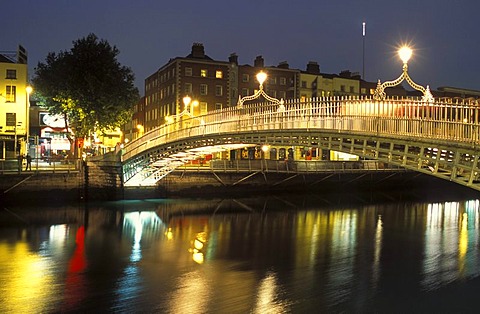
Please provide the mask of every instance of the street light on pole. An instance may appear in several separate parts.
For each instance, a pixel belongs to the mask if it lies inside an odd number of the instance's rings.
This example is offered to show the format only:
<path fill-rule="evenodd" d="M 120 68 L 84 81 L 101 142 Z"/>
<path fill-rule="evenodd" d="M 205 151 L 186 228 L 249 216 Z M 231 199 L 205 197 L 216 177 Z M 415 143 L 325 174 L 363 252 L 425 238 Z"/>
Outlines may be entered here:
<path fill-rule="evenodd" d="M 27 155 L 29 152 L 29 113 L 30 101 L 29 103 L 30 94 L 32 93 L 33 89 L 31 86 L 27 85 L 26 88 L 26 106 L 25 125 L 26 145 Z"/>

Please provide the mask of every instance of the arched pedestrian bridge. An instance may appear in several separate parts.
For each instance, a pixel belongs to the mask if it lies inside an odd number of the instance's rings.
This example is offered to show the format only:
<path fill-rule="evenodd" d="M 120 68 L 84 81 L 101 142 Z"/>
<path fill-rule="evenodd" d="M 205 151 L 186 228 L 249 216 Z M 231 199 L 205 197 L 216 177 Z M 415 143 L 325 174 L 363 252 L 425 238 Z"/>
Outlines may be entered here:
<path fill-rule="evenodd" d="M 213 111 L 201 116 L 182 116 L 145 134 L 124 147 L 122 157 L 125 186 L 153 185 L 177 167 L 202 155 L 218 151 L 243 148 L 248 146 L 267 145 L 271 147 L 311 147 L 354 154 L 362 158 L 376 160 L 435 176 L 475 189 L 480 191 L 479 150 L 479 102 L 474 100 L 387 98 L 383 99 L 350 97 L 311 98 L 305 101 L 295 100 L 278 103 L 260 102 Z"/>

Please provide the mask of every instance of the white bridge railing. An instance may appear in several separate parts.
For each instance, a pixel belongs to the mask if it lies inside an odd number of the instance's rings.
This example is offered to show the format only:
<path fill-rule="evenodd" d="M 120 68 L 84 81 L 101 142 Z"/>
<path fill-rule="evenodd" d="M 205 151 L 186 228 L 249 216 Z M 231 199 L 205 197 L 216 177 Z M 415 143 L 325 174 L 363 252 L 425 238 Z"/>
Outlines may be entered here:
<path fill-rule="evenodd" d="M 196 117 L 183 117 L 177 121 L 160 126 L 126 145 L 122 157 L 124 161 L 154 147 L 176 141 L 189 138 L 193 136 L 245 132 L 260 130 L 292 130 L 299 129 L 355 132 L 364 134 L 420 138 L 462 143 L 479 144 L 479 102 L 475 100 L 461 100 L 443 99 L 432 102 L 425 102 L 420 99 L 404 98 L 392 98 L 379 101 L 370 98 L 348 97 L 330 97 L 328 98 L 315 98 L 304 101 L 296 100 L 286 101 L 282 106 L 265 103 L 244 104 L 242 108 L 234 107 L 213 111 L 205 115 Z"/>

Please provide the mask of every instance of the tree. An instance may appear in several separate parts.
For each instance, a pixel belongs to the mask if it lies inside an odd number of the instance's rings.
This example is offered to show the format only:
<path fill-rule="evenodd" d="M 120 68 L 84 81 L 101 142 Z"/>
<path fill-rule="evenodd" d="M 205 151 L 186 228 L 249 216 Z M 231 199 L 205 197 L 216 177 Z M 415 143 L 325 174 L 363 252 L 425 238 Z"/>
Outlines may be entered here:
<path fill-rule="evenodd" d="M 73 42 L 73 46 L 70 51 L 62 51 L 58 53 L 50 52 L 44 62 L 38 62 L 32 82 L 35 88 L 36 94 L 42 101 L 50 113 L 62 115 L 65 119 L 66 129 L 71 129 L 76 139 L 83 138 L 98 130 L 112 130 L 127 122 L 132 117 L 133 107 L 139 98 L 139 91 L 134 85 L 134 75 L 130 68 L 121 65 L 117 59 L 119 51 L 115 46 L 111 46 L 106 40 L 101 40 L 93 33 L 85 37 Z M 74 139 L 69 136 L 70 144 L 74 145 Z"/>

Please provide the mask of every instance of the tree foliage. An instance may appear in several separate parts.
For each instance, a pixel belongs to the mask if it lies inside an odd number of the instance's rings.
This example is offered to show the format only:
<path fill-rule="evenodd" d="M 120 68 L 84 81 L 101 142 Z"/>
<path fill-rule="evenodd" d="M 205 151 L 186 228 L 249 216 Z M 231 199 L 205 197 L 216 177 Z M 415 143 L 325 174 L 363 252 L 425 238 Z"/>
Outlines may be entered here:
<path fill-rule="evenodd" d="M 68 122 L 67 127 L 71 128 L 77 138 L 83 137 L 96 130 L 107 130 L 119 127 L 131 118 L 133 107 L 139 98 L 139 91 L 134 85 L 134 75 L 130 68 L 121 65 L 117 59 L 119 51 L 115 46 L 111 46 L 106 40 L 101 40 L 94 33 L 73 42 L 73 47 L 68 51 L 62 51 L 58 53 L 50 52 L 44 62 L 38 62 L 32 83 L 38 96 L 51 114 L 58 114 L 64 116 Z"/>

